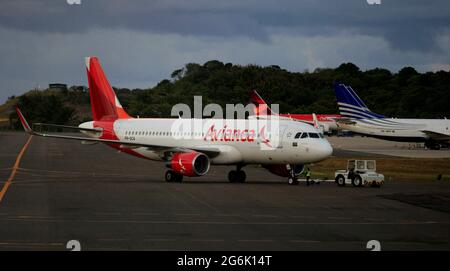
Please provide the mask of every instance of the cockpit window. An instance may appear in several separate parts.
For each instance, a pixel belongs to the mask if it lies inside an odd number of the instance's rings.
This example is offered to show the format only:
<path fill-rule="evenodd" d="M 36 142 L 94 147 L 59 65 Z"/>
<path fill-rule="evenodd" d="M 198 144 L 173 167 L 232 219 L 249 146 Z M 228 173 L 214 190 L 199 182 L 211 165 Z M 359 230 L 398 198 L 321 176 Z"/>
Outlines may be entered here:
<path fill-rule="evenodd" d="M 320 138 L 319 135 L 320 134 L 314 133 L 308 133 L 310 138 Z"/>
<path fill-rule="evenodd" d="M 295 135 L 295 139 L 301 138 L 299 137 L 303 134 L 300 132 Z"/>
<path fill-rule="evenodd" d="M 320 138 L 324 138 L 324 137 L 322 133 L 319 133 Z"/>
<path fill-rule="evenodd" d="M 308 133 L 303 133 L 301 136 L 302 140 L 304 138 L 308 138 Z"/>

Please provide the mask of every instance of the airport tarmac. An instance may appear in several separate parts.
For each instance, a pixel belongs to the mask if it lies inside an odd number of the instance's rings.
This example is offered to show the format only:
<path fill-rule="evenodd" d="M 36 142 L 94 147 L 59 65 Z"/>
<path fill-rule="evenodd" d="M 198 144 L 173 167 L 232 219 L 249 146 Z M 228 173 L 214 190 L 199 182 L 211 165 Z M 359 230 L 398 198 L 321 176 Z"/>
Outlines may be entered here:
<path fill-rule="evenodd" d="M 17 157 L 28 139 L 26 133 L 0 133 L 0 185 L 4 195 L 0 203 L 0 250 L 66 250 L 66 243 L 70 240 L 79 240 L 82 250 L 328 250 L 365 250 L 368 240 L 379 240 L 382 250 L 450 250 L 450 182 L 387 182 L 383 188 L 368 188 L 338 187 L 332 183 L 325 183 L 308 187 L 304 185 L 288 186 L 285 179 L 271 174 L 261 168 L 250 166 L 245 168 L 248 178 L 247 184 L 229 184 L 226 176 L 231 167 L 212 166 L 209 175 L 199 178 L 186 178 L 184 183 L 165 183 L 164 178 L 165 164 L 136 158 L 120 153 L 101 144 L 85 145 L 72 141 L 33 137 L 21 160 L 16 173 L 5 191 L 5 185 L 10 176 Z"/>

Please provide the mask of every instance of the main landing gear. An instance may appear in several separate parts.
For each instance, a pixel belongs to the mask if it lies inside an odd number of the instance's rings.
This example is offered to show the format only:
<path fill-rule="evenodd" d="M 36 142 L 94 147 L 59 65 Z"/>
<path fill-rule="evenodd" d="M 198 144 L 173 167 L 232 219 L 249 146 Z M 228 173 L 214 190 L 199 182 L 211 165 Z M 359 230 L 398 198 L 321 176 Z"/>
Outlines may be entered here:
<path fill-rule="evenodd" d="M 426 141 L 425 143 L 425 147 L 426 147 L 431 150 L 440 150 L 441 145 L 437 142 L 430 140 L 431 141 Z"/>
<path fill-rule="evenodd" d="M 244 183 L 246 179 L 246 175 L 245 171 L 241 170 L 243 166 L 242 165 L 238 165 L 237 168 L 237 170 L 231 170 L 228 175 L 228 178 L 229 182 L 234 183 Z"/>
<path fill-rule="evenodd" d="M 182 182 L 183 178 L 183 175 L 176 172 L 172 170 L 167 170 L 165 174 L 165 178 L 166 182 Z"/>
<path fill-rule="evenodd" d="M 299 182 L 295 173 L 294 169 L 295 168 L 290 165 L 287 165 L 287 168 L 289 172 L 288 184 L 291 185 L 298 185 L 299 183 Z"/>

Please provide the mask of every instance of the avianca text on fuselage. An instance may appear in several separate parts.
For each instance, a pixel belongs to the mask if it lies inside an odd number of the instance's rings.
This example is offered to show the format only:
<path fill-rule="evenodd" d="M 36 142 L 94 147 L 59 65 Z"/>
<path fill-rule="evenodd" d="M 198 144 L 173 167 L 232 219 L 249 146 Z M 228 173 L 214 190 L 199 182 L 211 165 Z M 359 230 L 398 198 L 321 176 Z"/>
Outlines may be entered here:
<path fill-rule="evenodd" d="M 237 129 L 233 129 L 227 128 L 227 125 L 217 130 L 213 124 L 206 133 L 204 137 L 204 141 L 213 141 L 211 142 L 220 141 L 226 141 L 224 142 L 232 141 L 251 142 L 255 141 L 256 133 L 255 129 L 242 129 L 244 130 Z"/>
<path fill-rule="evenodd" d="M 256 132 L 256 129 L 236 129 L 228 128 L 226 124 L 223 128 L 216 130 L 215 125 L 211 125 L 211 127 L 207 130 L 206 135 L 202 138 L 206 141 L 214 142 L 221 141 L 229 142 L 230 141 L 235 142 L 233 141 L 242 142 L 253 142 L 257 139 L 258 135 L 263 143 L 269 145 L 270 141 L 265 135 L 266 126 L 263 126 L 259 131 L 259 133 Z"/>

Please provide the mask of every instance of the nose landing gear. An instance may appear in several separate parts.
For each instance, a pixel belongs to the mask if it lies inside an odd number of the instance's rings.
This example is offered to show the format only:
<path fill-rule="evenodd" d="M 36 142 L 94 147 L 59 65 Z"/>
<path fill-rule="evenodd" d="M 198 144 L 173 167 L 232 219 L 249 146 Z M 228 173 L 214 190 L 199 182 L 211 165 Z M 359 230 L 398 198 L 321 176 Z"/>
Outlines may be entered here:
<path fill-rule="evenodd" d="M 293 167 L 290 165 L 286 165 L 287 170 L 288 168 L 289 173 L 288 184 L 291 185 L 298 185 L 299 183 L 298 178 L 297 180 L 297 175 L 295 173 L 294 167 Z"/>

